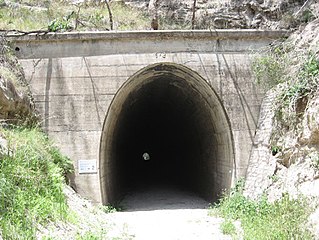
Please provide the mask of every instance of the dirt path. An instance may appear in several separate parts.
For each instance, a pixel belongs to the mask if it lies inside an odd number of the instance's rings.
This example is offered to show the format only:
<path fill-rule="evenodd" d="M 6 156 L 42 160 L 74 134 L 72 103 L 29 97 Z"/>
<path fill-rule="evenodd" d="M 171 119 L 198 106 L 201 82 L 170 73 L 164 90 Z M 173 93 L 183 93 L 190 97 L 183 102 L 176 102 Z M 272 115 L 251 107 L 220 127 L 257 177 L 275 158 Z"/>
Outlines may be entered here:
<path fill-rule="evenodd" d="M 108 215 L 112 227 L 109 236 L 117 237 L 121 236 L 121 239 L 154 240 L 176 240 L 181 239 L 186 240 L 190 239 L 203 240 L 213 239 L 218 240 L 231 239 L 231 237 L 223 235 L 220 230 L 220 225 L 223 219 L 208 216 L 208 202 L 192 194 L 175 189 L 157 188 L 156 190 L 146 189 L 142 191 L 138 191 L 133 194 L 129 195 L 122 201 L 123 211 L 114 213 Z"/>

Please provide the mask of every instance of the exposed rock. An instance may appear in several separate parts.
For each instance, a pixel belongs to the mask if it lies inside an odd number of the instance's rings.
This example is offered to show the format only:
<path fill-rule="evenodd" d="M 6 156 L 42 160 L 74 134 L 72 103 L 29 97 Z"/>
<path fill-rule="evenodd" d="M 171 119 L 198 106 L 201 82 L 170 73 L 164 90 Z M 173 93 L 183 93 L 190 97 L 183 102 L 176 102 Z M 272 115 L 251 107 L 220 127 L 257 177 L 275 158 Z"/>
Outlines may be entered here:
<path fill-rule="evenodd" d="M 265 191 L 267 193 L 269 201 L 274 201 L 278 199 L 285 193 L 289 193 L 289 195 L 293 197 L 297 197 L 300 195 L 304 195 L 308 197 L 315 197 L 319 199 L 319 189 L 318 172 L 313 166 L 313 158 L 317 153 L 315 150 L 308 147 L 305 147 L 301 149 L 296 149 L 294 156 L 295 162 L 288 167 L 280 167 L 275 174 L 276 178 L 268 187 Z"/>
<path fill-rule="evenodd" d="M 196 7 L 195 28 L 200 29 L 236 28 L 275 29 L 289 29 L 296 28 L 302 23 L 306 23 L 312 20 L 319 15 L 319 7 L 316 0 L 309 1 L 305 6 L 305 0 L 242 0 L 197 0 Z M 191 28 L 193 0 L 116 0 L 110 0 L 110 2 L 120 1 L 128 5 L 139 9 L 149 14 L 153 18 L 155 11 L 160 20 L 166 22 L 166 28 L 184 28 L 188 26 Z M 64 0 L 76 4 L 82 4 L 97 5 L 105 1 L 103 0 Z"/>
<path fill-rule="evenodd" d="M 304 115 L 302 122 L 302 126 L 298 141 L 303 145 L 307 144 L 318 147 L 319 143 L 319 92 L 317 92 L 317 93 L 312 101 L 308 104 L 308 108 Z"/>
<path fill-rule="evenodd" d="M 311 167 L 311 156 L 319 150 L 319 92 L 317 91 L 306 103 L 301 113 L 300 122 L 295 130 L 284 131 L 277 141 L 277 144 L 281 146 L 281 151 L 273 157 L 270 150 L 271 146 L 270 137 L 271 133 L 275 127 L 275 122 L 272 126 L 274 115 L 270 114 L 274 109 L 275 97 L 272 103 L 262 106 L 260 117 L 260 124 L 257 130 L 255 138 L 255 144 L 250 161 L 250 165 L 247 174 L 247 181 L 249 181 L 253 173 L 257 171 L 259 163 L 268 161 L 271 166 L 275 164 L 277 167 L 272 175 L 280 176 L 281 175 L 287 180 L 291 171 L 294 171 L 298 177 L 287 182 L 287 189 L 283 189 L 279 195 L 283 192 L 288 191 L 289 185 L 299 184 L 301 175 L 298 171 L 304 169 L 304 171 L 309 173 L 309 181 L 314 180 L 313 167 Z M 307 52 L 308 50 L 316 52 L 319 50 L 319 21 L 315 20 L 302 29 L 293 34 L 288 41 L 294 47 L 294 51 L 298 52 Z M 247 185 L 246 194 L 255 198 L 271 186 L 256 184 L 251 184 Z M 269 177 L 269 173 L 263 172 L 261 168 L 257 178 L 262 179 Z M 263 151 L 262 157 L 254 158 L 254 152 Z M 263 127 L 264 122 L 268 124 L 269 129 Z M 276 91 L 282 91 L 282 87 L 278 86 Z M 267 146 L 268 152 L 263 150 Z M 269 114 L 263 114 L 267 111 Z M 290 191 L 295 193 L 295 190 Z"/>
<path fill-rule="evenodd" d="M 291 43 L 298 49 L 309 49 L 307 50 L 316 52 L 317 49 L 318 51 L 319 35 L 319 18 L 316 19 L 305 26 L 301 26 L 299 30 L 293 33 L 290 39 L 291 39 Z M 319 9 L 319 4 L 318 7 Z"/>
<path fill-rule="evenodd" d="M 304 6 L 304 1 L 302 0 L 295 1 L 287 0 L 246 0 L 242 1 L 236 0 L 214 0 L 210 1 L 204 0 L 198 0 L 196 7 L 196 28 L 204 29 L 221 28 L 252 28 L 275 29 L 289 29 L 297 27 L 302 22 L 308 22 L 314 16 L 318 16 L 318 11 L 313 0 L 311 3 Z M 181 24 L 183 26 L 188 25 L 190 26 L 192 15 L 192 8 L 193 0 L 163 0 L 158 2 L 158 12 L 159 16 L 166 20 Z M 148 1 L 142 0 L 125 0 L 125 3 L 138 8 L 145 10 L 150 7 L 152 9 L 153 0 Z"/>
<path fill-rule="evenodd" d="M 30 103 L 28 97 L 22 92 L 18 92 L 13 83 L 13 82 L 0 76 L 0 103 L 1 107 L 0 114 L 0 119 L 10 119 L 8 120 L 15 118 L 17 114 L 21 115 L 26 113 L 27 115 L 30 110 Z"/>
<path fill-rule="evenodd" d="M 316 236 L 316 239 L 319 239 L 319 218 L 318 214 L 319 198 L 319 141 L 318 134 L 319 102 L 319 95 L 309 102 L 302 121 L 301 128 L 296 132 L 300 132 L 300 137 L 295 136 L 290 132 L 283 136 L 280 140 L 284 145 L 283 149 L 273 157 L 270 150 L 271 149 L 269 134 L 272 128 L 270 126 L 270 131 L 265 127 L 259 127 L 255 139 L 256 144 L 253 148 L 248 169 L 244 195 L 257 200 L 261 195 L 266 194 L 268 200 L 272 202 L 277 200 L 287 193 L 292 197 L 297 198 L 300 196 L 305 196 L 310 199 L 312 205 L 316 210 L 315 214 L 311 215 L 309 227 Z M 271 122 L 272 115 L 268 115 L 265 119 L 261 119 L 260 123 Z M 259 141 L 261 137 L 264 141 Z"/>
<path fill-rule="evenodd" d="M 319 239 L 319 219 L 318 215 L 319 193 L 319 144 L 318 123 L 319 115 L 319 95 L 317 94 L 309 103 L 302 118 L 298 131 L 294 132 L 291 131 L 284 134 L 279 140 L 282 143 L 283 149 L 273 157 L 270 150 L 271 146 L 269 135 L 273 128 L 267 129 L 259 127 L 254 140 L 260 143 L 255 145 L 252 151 L 247 176 L 245 195 L 254 199 L 260 198 L 262 194 L 266 194 L 269 201 L 273 202 L 281 198 L 286 192 L 292 197 L 297 198 L 302 195 L 312 200 L 312 206 L 318 210 L 311 216 L 309 225 L 312 231 L 316 236 L 316 239 Z M 263 119 L 261 114 L 261 123 L 271 121 L 272 115 L 267 115 L 268 119 Z M 265 141 L 259 141 L 260 137 Z M 299 133 L 299 139 L 296 133 Z M 270 107 L 267 111 L 271 111 Z"/>
<path fill-rule="evenodd" d="M 273 140 L 271 135 L 280 128 L 279 122 L 274 121 L 274 115 L 270 114 L 275 107 L 276 102 L 274 97 L 272 104 L 262 106 L 259 123 L 255 138 L 255 144 L 253 148 L 248 169 L 245 196 L 255 199 L 265 193 L 270 201 L 274 201 L 281 198 L 283 194 L 287 193 L 291 196 L 296 198 L 302 195 L 311 199 L 312 207 L 317 208 L 316 212 L 310 217 L 310 227 L 319 240 L 319 219 L 318 215 L 319 193 L 319 88 L 317 84 L 312 93 L 303 99 L 298 99 L 299 103 L 303 101 L 301 105 L 297 102 L 295 108 L 291 110 L 296 112 L 295 118 L 299 119 L 294 123 L 294 127 L 282 128 Z M 317 19 L 310 23 L 306 26 L 302 27 L 287 40 L 296 54 L 305 55 L 305 60 L 311 51 L 319 61 L 319 20 Z M 273 156 L 271 150 L 272 144 L 280 146 L 280 150 Z M 290 86 L 286 85 L 279 86 L 271 91 L 284 91 Z M 293 68 L 299 68 L 299 63 L 294 63 L 291 67 L 293 74 Z M 319 79 L 317 74 L 314 80 L 318 83 Z M 290 123 L 285 123 L 286 127 Z"/>
<path fill-rule="evenodd" d="M 4 38 L 0 43 L 0 50 L 1 48 L 0 57 L 0 121 L 4 121 L 12 123 L 24 123 L 35 120 L 34 110 L 34 106 L 29 88 L 27 83 L 24 77 L 24 73 L 17 60 L 14 56 L 9 54 L 8 48 L 5 44 Z"/>

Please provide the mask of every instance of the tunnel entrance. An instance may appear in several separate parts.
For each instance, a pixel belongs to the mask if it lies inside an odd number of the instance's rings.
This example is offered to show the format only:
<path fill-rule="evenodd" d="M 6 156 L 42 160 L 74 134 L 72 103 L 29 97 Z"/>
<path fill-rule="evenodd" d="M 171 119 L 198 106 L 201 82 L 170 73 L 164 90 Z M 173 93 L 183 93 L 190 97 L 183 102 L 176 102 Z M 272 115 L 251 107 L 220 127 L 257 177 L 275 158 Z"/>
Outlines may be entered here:
<path fill-rule="evenodd" d="M 210 201 L 216 200 L 223 189 L 229 188 L 232 181 L 234 165 L 234 158 L 232 138 L 230 126 L 226 113 L 217 95 L 206 81 L 192 70 L 181 65 L 170 63 L 159 63 L 147 67 L 134 74 L 119 90 L 109 108 L 103 127 L 100 150 L 100 179 L 103 204 L 111 203 L 115 204 L 129 191 L 139 188 L 155 188 L 159 186 L 173 186 L 184 190 L 191 191 Z"/>

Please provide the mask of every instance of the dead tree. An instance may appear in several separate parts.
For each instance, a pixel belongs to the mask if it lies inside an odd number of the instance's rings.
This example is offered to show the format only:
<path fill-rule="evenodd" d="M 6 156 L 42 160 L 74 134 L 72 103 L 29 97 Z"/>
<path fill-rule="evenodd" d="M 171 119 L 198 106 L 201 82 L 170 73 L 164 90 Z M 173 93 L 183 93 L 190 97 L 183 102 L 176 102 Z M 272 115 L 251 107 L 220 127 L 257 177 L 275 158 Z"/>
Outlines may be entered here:
<path fill-rule="evenodd" d="M 193 1 L 192 16 L 192 22 L 191 20 L 192 27 L 191 25 L 192 29 L 195 29 L 195 19 L 196 5 L 196 0 Z"/>

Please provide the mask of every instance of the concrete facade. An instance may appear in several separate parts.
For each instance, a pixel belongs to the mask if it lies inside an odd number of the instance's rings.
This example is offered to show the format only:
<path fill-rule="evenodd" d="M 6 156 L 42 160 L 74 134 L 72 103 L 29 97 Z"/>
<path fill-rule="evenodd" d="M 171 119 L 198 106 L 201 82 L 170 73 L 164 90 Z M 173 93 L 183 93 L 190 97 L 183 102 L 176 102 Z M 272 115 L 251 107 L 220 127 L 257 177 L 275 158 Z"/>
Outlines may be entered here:
<path fill-rule="evenodd" d="M 73 160 L 75 169 L 74 186 L 80 194 L 97 202 L 109 203 L 119 198 L 111 189 L 117 188 L 117 181 L 110 176 L 118 171 L 112 162 L 115 152 L 107 150 L 116 141 L 117 125 L 123 117 L 123 129 L 131 129 L 124 118 L 137 116 L 123 113 L 134 107 L 127 99 L 145 104 L 146 93 L 139 93 L 139 89 L 148 86 L 147 91 L 156 92 L 159 87 L 163 95 L 170 85 L 175 89 L 172 94 L 168 94 L 169 107 L 173 107 L 175 94 L 178 108 L 183 108 L 183 102 L 189 102 L 183 116 L 187 116 L 190 110 L 195 117 L 188 124 L 200 124 L 192 134 L 205 135 L 205 129 L 211 129 L 211 135 L 207 135 L 202 146 L 217 145 L 207 159 L 216 158 L 213 165 L 218 169 L 208 173 L 217 176 L 207 180 L 207 191 L 215 191 L 213 199 L 217 197 L 222 189 L 229 188 L 236 178 L 245 176 L 258 118 L 261 103 L 264 93 L 255 85 L 251 69 L 251 63 L 254 53 L 285 34 L 281 32 L 248 30 L 219 30 L 217 31 L 176 31 L 130 32 L 70 33 L 21 36 L 12 38 L 14 48 L 25 71 L 26 78 L 30 84 L 37 108 L 43 119 L 43 128 L 53 138 L 60 149 Z M 90 160 L 96 163 L 96 171 L 79 173 L 79 160 Z M 212 168 L 204 155 L 201 161 L 206 162 L 201 168 Z M 199 172 L 195 177 L 200 178 L 203 172 Z M 157 80 L 164 83 L 157 86 Z M 151 103 L 158 103 L 160 98 Z M 216 185 L 211 189 L 209 184 Z M 202 110 L 205 114 L 200 118 Z M 184 100 L 177 101 L 179 97 Z"/>

